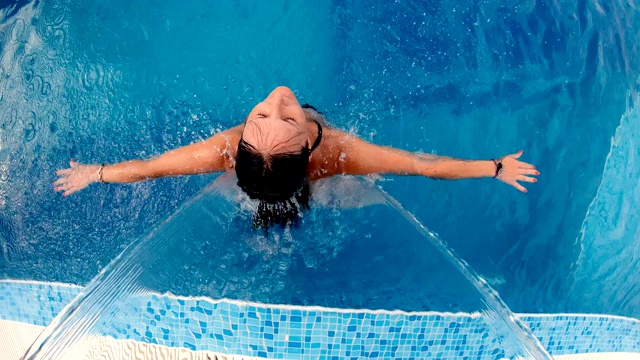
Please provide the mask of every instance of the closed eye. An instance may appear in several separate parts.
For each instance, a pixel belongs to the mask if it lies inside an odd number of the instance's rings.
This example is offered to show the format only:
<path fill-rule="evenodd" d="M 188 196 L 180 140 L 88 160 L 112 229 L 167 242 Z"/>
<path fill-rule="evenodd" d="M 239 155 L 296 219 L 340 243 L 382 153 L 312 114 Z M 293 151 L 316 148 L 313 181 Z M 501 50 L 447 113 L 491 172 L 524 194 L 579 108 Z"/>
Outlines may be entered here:
<path fill-rule="evenodd" d="M 296 120 L 294 118 L 290 117 L 284 117 L 286 118 L 282 118 L 282 120 L 287 122 L 290 123 L 297 124 Z M 267 116 L 263 113 L 257 113 L 255 117 L 253 118 L 267 118 Z"/>

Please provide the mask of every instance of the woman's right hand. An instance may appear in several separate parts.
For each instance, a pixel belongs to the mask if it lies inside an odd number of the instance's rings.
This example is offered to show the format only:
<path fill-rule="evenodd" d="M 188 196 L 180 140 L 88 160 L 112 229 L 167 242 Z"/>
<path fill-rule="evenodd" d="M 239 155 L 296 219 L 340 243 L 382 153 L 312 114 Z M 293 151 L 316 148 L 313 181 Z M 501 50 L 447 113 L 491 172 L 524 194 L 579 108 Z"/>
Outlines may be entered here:
<path fill-rule="evenodd" d="M 75 162 L 71 159 L 70 164 L 70 168 L 59 170 L 56 173 L 60 178 L 54 182 L 54 191 L 63 191 L 63 195 L 67 196 L 75 192 L 83 189 L 92 183 L 99 181 L 98 171 L 100 167 L 99 165 L 87 165 Z"/>

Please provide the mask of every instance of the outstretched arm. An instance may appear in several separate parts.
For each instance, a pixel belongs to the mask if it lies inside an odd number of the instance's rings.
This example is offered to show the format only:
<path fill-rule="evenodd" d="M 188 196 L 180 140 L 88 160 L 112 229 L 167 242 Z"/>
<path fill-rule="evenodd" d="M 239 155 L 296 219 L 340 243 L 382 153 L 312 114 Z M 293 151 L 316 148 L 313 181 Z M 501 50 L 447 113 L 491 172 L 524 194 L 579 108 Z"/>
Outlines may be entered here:
<path fill-rule="evenodd" d="M 352 135 L 342 133 L 338 142 L 340 154 L 337 172 L 350 175 L 360 175 L 386 173 L 402 175 L 420 175 L 438 179 L 457 179 L 491 177 L 496 175 L 497 165 L 491 160 L 465 160 L 427 154 L 417 154 L 394 148 L 371 144 Z M 533 165 L 516 160 L 522 155 L 522 150 L 517 153 L 508 155 L 495 160 L 503 165 L 497 178 L 523 192 L 528 191 L 517 181 L 528 182 L 534 182 L 538 180 L 532 176 L 540 175 Z"/>
<path fill-rule="evenodd" d="M 63 191 L 63 195 L 69 195 L 84 188 L 92 183 L 100 181 L 100 174 L 103 182 L 118 183 L 127 183 L 168 176 L 199 174 L 227 170 L 230 166 L 229 159 L 233 157 L 234 148 L 230 145 L 238 142 L 234 139 L 239 136 L 239 126 L 214 135 L 206 140 L 169 151 L 157 157 L 146 160 L 133 160 L 110 165 L 86 165 L 71 161 L 68 169 L 59 170 L 55 173 L 60 177 L 54 184 L 56 191 Z"/>

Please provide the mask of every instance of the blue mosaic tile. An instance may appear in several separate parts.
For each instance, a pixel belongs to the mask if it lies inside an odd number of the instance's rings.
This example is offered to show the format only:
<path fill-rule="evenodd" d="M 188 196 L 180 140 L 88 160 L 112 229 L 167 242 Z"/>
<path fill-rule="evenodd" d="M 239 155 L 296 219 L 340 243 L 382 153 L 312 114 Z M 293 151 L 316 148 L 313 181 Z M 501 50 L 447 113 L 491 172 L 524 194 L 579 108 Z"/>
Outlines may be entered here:
<path fill-rule="evenodd" d="M 209 299 L 176 298 L 154 294 L 143 294 L 126 299 L 117 304 L 107 322 L 98 322 L 94 328 L 94 334 L 169 346 L 251 356 L 288 359 L 295 358 L 394 358 L 401 359 L 424 358 L 459 359 L 499 359 L 505 355 L 489 326 L 481 317 L 466 314 L 426 313 L 409 313 L 382 311 L 349 311 L 312 307 L 293 307 L 264 305 L 234 301 L 213 301 Z M 640 352 L 640 321 L 627 318 L 596 315 L 535 315 L 520 315 L 552 355 L 559 355 L 592 352 Z M 82 289 L 78 287 L 52 284 L 0 281 L 0 318 L 45 326 Z"/>
<path fill-rule="evenodd" d="M 533 332 L 549 352 L 555 355 L 561 355 L 592 352 L 640 352 L 640 321 L 621 317 L 593 315 L 540 315 L 535 314 L 531 315 L 522 315 L 521 319 L 527 323 Z"/>
<path fill-rule="evenodd" d="M 74 298 L 79 294 L 82 288 L 77 286 L 52 283 L 37 283 L 17 281 L 0 281 L 0 319 L 18 321 L 36 325 L 44 326 L 51 322 L 56 315 Z"/>

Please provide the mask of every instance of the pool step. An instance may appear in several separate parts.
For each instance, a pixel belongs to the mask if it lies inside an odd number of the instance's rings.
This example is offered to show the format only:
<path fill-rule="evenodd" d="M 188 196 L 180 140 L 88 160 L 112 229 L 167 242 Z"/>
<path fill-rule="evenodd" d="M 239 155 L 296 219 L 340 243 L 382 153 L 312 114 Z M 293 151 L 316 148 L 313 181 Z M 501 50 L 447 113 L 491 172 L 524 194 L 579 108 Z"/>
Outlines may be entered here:
<path fill-rule="evenodd" d="M 105 337 L 90 337 L 84 339 L 71 347 L 65 354 L 64 360 L 170 360 L 265 360 L 261 358 L 257 358 L 224 354 L 206 351 L 193 351 L 183 348 L 174 348 L 146 343 L 122 340 L 117 340 Z M 2 352 L 0 359 L 5 360 L 19 360 L 44 327 L 6 320 L 0 320 L 0 348 Z"/>

